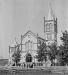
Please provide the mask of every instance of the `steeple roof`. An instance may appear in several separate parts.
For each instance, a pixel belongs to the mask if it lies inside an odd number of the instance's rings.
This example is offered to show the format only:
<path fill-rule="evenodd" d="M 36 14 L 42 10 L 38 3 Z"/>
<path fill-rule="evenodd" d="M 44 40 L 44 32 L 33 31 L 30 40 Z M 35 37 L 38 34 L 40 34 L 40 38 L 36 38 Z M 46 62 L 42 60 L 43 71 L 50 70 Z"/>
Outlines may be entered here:
<path fill-rule="evenodd" d="M 54 20 L 55 16 L 53 12 L 53 10 L 50 2 L 49 5 L 49 10 L 47 20 Z"/>

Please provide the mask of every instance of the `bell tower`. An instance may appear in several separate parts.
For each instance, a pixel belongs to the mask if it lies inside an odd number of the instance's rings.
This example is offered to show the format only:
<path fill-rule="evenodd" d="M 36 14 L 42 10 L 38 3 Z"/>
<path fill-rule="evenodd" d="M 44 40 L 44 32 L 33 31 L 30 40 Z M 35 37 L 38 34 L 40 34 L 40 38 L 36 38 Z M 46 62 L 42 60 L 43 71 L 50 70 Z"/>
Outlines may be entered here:
<path fill-rule="evenodd" d="M 44 34 L 46 41 L 47 44 L 53 43 L 53 42 L 57 43 L 57 19 L 54 14 L 51 6 L 51 2 L 49 5 L 49 9 L 48 16 L 46 19 L 44 16 Z"/>

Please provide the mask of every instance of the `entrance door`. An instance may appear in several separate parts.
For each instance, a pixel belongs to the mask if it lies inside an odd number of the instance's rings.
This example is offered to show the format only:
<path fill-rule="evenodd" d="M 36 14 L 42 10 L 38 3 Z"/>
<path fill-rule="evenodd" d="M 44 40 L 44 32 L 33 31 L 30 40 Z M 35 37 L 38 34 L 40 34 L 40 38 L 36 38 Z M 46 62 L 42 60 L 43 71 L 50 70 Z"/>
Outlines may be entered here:
<path fill-rule="evenodd" d="M 26 62 L 32 62 L 32 57 L 30 53 L 27 53 L 26 56 Z"/>

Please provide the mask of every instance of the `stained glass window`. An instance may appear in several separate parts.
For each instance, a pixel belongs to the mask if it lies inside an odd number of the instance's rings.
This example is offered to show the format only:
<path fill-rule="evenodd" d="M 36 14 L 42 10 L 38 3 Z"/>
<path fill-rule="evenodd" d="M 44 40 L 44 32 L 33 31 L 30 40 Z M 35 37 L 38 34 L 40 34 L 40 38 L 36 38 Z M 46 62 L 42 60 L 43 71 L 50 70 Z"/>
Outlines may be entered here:
<path fill-rule="evenodd" d="M 29 40 L 30 41 L 26 42 L 26 47 L 25 45 L 26 49 L 27 50 L 32 50 L 33 46 L 33 43 Z"/>

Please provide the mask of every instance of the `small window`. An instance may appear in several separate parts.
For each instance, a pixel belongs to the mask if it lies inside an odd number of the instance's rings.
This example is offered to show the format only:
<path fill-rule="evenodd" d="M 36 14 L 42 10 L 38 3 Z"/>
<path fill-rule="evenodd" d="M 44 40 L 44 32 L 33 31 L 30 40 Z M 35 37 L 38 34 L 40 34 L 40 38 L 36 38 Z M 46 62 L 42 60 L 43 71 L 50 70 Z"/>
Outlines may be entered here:
<path fill-rule="evenodd" d="M 10 52 L 15 52 L 16 48 L 15 50 L 15 47 L 11 47 Z"/>
<path fill-rule="evenodd" d="M 30 41 L 28 41 L 28 46 L 30 51 L 32 48 L 32 42 Z"/>
<path fill-rule="evenodd" d="M 52 35 L 50 34 L 47 35 L 47 40 L 52 40 Z"/>

